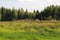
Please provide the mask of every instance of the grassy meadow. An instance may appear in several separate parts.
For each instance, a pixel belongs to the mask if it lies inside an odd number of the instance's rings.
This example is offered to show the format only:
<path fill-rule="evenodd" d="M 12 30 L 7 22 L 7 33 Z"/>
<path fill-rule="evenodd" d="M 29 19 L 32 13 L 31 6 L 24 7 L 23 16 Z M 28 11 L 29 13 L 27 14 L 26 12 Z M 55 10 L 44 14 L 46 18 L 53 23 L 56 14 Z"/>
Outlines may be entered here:
<path fill-rule="evenodd" d="M 10 22 L 7 21 L 5 22 L 0 22 L 0 40 L 60 40 L 60 21 L 8 21 Z"/>

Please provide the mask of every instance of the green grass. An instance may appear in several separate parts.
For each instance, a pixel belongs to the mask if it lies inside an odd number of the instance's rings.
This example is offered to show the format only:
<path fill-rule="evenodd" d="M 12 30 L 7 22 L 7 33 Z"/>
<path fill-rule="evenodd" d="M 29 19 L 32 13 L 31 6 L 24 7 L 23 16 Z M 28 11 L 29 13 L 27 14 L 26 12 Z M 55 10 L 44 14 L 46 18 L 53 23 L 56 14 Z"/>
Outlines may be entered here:
<path fill-rule="evenodd" d="M 13 21 L 9 22 L 0 22 L 0 40 L 60 40 L 60 21 L 39 21 L 41 22 L 37 21 Z"/>

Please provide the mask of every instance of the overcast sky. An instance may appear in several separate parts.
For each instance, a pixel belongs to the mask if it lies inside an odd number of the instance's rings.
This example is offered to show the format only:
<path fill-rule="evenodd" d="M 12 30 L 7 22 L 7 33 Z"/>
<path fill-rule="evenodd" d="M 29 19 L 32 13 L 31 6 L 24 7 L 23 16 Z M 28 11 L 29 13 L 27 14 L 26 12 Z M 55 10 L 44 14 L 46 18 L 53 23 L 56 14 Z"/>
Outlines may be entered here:
<path fill-rule="evenodd" d="M 52 5 L 60 5 L 60 0 L 0 0 L 0 8 L 2 6 L 8 8 L 14 8 L 12 7 L 19 8 L 28 9 L 29 11 L 33 11 L 35 9 L 36 10 L 40 10 L 40 11 L 44 9 L 44 7 L 54 4 Z"/>

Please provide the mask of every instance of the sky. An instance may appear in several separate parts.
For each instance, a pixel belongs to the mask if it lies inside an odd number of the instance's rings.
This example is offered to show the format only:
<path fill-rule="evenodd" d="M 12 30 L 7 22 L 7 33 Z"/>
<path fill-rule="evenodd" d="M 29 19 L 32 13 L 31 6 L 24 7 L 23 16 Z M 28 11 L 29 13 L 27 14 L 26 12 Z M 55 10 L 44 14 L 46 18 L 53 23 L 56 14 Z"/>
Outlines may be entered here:
<path fill-rule="evenodd" d="M 36 10 L 40 10 L 40 11 L 44 9 L 46 7 L 50 5 L 60 5 L 60 0 L 0 0 L 0 7 L 2 7 L 2 6 L 6 8 L 17 8 L 15 9 L 23 8 L 24 10 L 27 9 L 30 11 Z"/>

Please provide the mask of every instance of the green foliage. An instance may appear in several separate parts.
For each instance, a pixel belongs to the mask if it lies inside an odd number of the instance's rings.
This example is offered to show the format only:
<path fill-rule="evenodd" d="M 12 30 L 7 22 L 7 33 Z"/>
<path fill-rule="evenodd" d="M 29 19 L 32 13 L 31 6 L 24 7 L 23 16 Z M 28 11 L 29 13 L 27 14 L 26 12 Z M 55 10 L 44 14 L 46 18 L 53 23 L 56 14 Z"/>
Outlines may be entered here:
<path fill-rule="evenodd" d="M 11 14 L 12 12 L 12 18 L 16 20 L 17 18 L 17 14 L 18 16 L 17 11 L 17 10 L 13 8 Z"/>
<path fill-rule="evenodd" d="M 58 6 L 50 5 L 52 6 L 49 6 L 42 11 L 42 19 L 49 20 L 50 19 L 51 21 L 51 19 L 55 20 L 59 20 L 59 13 L 60 15 L 59 11 L 60 13 L 59 9 L 60 7 Z"/>
<path fill-rule="evenodd" d="M 23 19 L 28 19 L 28 10 L 26 10 L 26 12 L 24 14 Z"/>
<path fill-rule="evenodd" d="M 26 8 L 26 10 L 25 12 L 23 8 L 16 10 L 18 9 L 13 8 L 12 10 L 10 9 L 9 9 L 2 7 L 0 9 L 0 20 L 2 21 L 6 21 L 19 20 L 23 20 L 21 19 L 25 20 L 28 19 L 26 20 L 31 20 L 35 21 L 36 19 L 41 20 L 60 20 L 60 6 L 55 5 L 57 6 L 51 5 L 47 7 L 42 11 L 40 13 L 39 10 L 34 10 L 33 12 L 29 12 Z"/>

